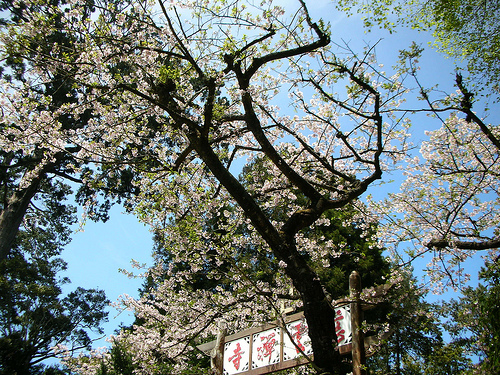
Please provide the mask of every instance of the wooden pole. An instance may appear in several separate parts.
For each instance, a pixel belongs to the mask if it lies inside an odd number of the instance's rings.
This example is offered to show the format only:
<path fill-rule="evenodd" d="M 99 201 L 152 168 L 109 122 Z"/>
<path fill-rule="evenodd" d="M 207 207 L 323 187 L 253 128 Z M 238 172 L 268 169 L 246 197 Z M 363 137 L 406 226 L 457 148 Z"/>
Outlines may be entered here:
<path fill-rule="evenodd" d="M 353 371 L 353 375 L 366 375 L 366 361 L 364 343 L 364 336 L 361 327 L 362 319 L 362 315 L 360 299 L 361 285 L 361 279 L 359 274 L 357 271 L 353 271 L 349 278 L 349 284 L 351 304 L 351 318 L 352 340 L 352 351 Z"/>
<path fill-rule="evenodd" d="M 221 327 L 220 331 L 219 331 L 215 345 L 210 354 L 211 360 L 211 367 L 214 375 L 223 375 L 223 360 L 224 350 L 225 338 L 227 331 L 225 327 Z"/>

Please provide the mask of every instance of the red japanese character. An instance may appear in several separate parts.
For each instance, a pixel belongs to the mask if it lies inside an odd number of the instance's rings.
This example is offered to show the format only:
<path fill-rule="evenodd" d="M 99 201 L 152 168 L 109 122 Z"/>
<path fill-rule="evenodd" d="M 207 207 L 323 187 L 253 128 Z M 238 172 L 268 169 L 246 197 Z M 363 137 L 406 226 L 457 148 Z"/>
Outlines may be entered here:
<path fill-rule="evenodd" d="M 270 362 L 272 353 L 274 351 L 274 347 L 276 343 L 276 339 L 274 339 L 275 334 L 274 332 L 270 334 L 271 335 L 261 337 L 261 341 L 265 341 L 262 346 L 257 348 L 258 354 L 258 359 L 262 361 L 267 357 L 268 357 L 268 361 Z"/>
<path fill-rule="evenodd" d="M 228 359 L 229 362 L 233 362 L 233 364 L 236 370 L 239 370 L 240 365 L 240 361 L 244 353 L 241 349 L 240 343 L 238 343 L 236 344 L 236 348 L 234 351 L 234 355 L 228 358 Z"/>
<path fill-rule="evenodd" d="M 296 331 L 293 335 L 292 333 L 292 337 L 296 345 L 295 349 L 298 354 L 301 351 L 305 351 L 305 347 L 303 345 L 300 341 L 302 337 L 301 331 L 301 327 L 302 323 L 300 323 L 295 326 Z"/>
<path fill-rule="evenodd" d="M 337 316 L 335 319 L 336 324 L 335 328 L 337 337 L 337 342 L 340 344 L 344 339 L 345 341 L 345 330 L 343 329 L 342 328 L 339 321 L 344 319 L 344 317 L 341 312 L 341 310 L 337 310 Z"/>

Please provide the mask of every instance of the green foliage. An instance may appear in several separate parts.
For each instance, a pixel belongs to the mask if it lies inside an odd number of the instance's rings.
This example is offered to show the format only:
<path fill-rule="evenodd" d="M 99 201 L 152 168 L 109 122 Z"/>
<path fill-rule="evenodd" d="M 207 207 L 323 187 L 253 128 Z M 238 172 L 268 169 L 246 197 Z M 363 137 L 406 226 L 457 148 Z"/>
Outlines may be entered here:
<path fill-rule="evenodd" d="M 101 366 L 100 371 L 97 375 L 132 375 L 136 367 L 133 363 L 132 355 L 130 353 L 131 348 L 126 348 L 124 344 L 119 342 L 115 340 L 111 348 L 109 361 L 108 363 L 102 362 Z"/>
<path fill-rule="evenodd" d="M 500 263 L 497 258 L 496 262 L 488 264 L 483 268 L 480 277 L 487 282 L 487 286 L 481 285 L 472 293 L 477 296 L 477 300 L 480 312 L 478 323 L 482 332 L 480 338 L 484 346 L 486 358 L 482 365 L 485 371 L 492 373 L 496 373 L 500 372 L 500 314 L 494 314 L 500 310 Z"/>
<path fill-rule="evenodd" d="M 447 323 L 447 327 L 452 334 L 455 341 L 460 342 L 473 354 L 479 356 L 482 360 L 479 366 L 481 373 L 500 373 L 500 314 L 496 313 L 500 310 L 500 264 L 497 258 L 494 262 L 488 263 L 482 269 L 480 273 L 480 279 L 486 282 L 480 283 L 476 288 L 468 287 L 463 293 L 463 297 L 458 300 L 453 300 L 445 306 L 445 312 L 450 319 Z"/>
<path fill-rule="evenodd" d="M 431 354 L 427 357 L 426 357 L 422 367 L 424 368 L 424 374 L 440 375 L 457 374 L 471 374 L 473 368 L 471 359 L 467 357 L 463 347 L 459 342 L 453 342 L 435 348 Z"/>
<path fill-rule="evenodd" d="M 376 230 L 375 225 L 371 225 L 368 231 L 364 228 L 367 224 L 362 220 L 356 218 L 356 211 L 352 205 L 347 207 L 342 211 L 328 211 L 325 216 L 330 222 L 326 225 L 321 225 L 305 233 L 309 236 L 323 239 L 318 243 L 329 241 L 336 244 L 341 249 L 337 257 L 330 256 L 326 264 L 317 262 L 312 265 L 324 283 L 326 289 L 334 299 L 340 298 L 348 295 L 349 285 L 349 276 L 354 269 L 362 275 L 363 287 L 367 287 L 384 284 L 384 277 L 390 273 L 389 263 L 382 255 L 383 249 L 379 248 L 375 241 L 371 239 Z"/>
<path fill-rule="evenodd" d="M 61 369 L 46 367 L 41 362 L 56 355 L 51 348 L 59 344 L 70 344 L 75 348 L 87 348 L 91 342 L 88 331 L 102 332 L 99 327 L 102 321 L 106 320 L 107 314 L 104 310 L 109 303 L 103 292 L 98 290 L 78 288 L 64 297 L 61 286 L 70 281 L 57 275 L 66 268 L 66 263 L 58 257 L 66 244 L 70 241 L 71 227 L 76 221 L 75 208 L 66 203 L 67 196 L 71 194 L 71 188 L 56 179 L 47 178 L 41 181 L 37 191 L 24 215 L 23 226 L 19 229 L 8 257 L 0 262 L 0 374 L 61 374 Z M 27 166 L 19 162 L 19 168 L 4 168 L 0 181 L 0 190 L 4 198 L 16 189 L 17 175 Z M 1 153 L 2 160 L 7 164 L 12 161 L 13 155 Z M 2 209 L 8 202 L 3 202 Z"/>
<path fill-rule="evenodd" d="M 368 366 L 372 375 L 402 374 L 409 375 L 465 374 L 472 369 L 472 362 L 467 356 L 467 349 L 459 342 L 446 343 L 443 339 L 443 327 L 440 321 L 440 306 L 431 304 L 425 301 L 425 294 L 416 287 L 415 281 L 411 278 L 406 277 L 391 290 L 388 300 L 393 304 L 387 317 L 387 321 L 391 330 L 391 334 L 376 353 L 368 361 Z"/>
<path fill-rule="evenodd" d="M 131 375 L 141 370 L 141 363 L 135 363 L 132 353 L 133 347 L 122 341 L 114 340 L 108 355 L 101 359 L 100 366 L 95 375 Z M 188 359 L 189 365 L 187 369 L 180 372 L 177 370 L 173 371 L 174 366 L 172 365 L 171 361 L 167 360 L 162 363 L 158 364 L 150 375 L 169 375 L 174 373 L 177 375 L 196 375 L 210 372 L 210 362 L 209 357 L 197 358 L 196 353 L 190 353 Z"/>
<path fill-rule="evenodd" d="M 170 65 L 163 65 L 160 67 L 159 76 L 158 78 L 160 83 L 165 83 L 169 81 L 177 81 L 180 79 L 181 73 L 180 69 L 177 67 L 172 66 L 172 64 L 168 64 Z"/>
<path fill-rule="evenodd" d="M 13 247 L 24 251 L 39 257 L 49 257 L 58 255 L 69 242 L 72 230 L 70 226 L 77 222 L 76 213 L 76 208 L 66 203 L 67 197 L 71 194 L 71 190 L 69 186 L 59 181 L 47 179 L 41 182 L 38 193 L 36 193 L 32 200 L 32 204 L 25 214 L 23 224 L 19 231 Z M 0 191 L 5 194 L 8 194 L 10 186 L 6 183 L 0 187 Z"/>
<path fill-rule="evenodd" d="M 70 344 L 74 348 L 88 348 L 91 342 L 87 330 L 94 330 L 101 333 L 100 325 L 106 318 L 108 313 L 104 311 L 109 302 L 102 291 L 92 289 L 88 290 L 78 288 L 66 296 L 62 295 L 61 284 L 68 280 L 57 278 L 57 273 L 66 267 L 62 259 L 31 256 L 28 261 L 19 250 L 0 263 L 1 276 L 0 285 L 0 374 L 23 374 L 34 373 L 41 361 L 56 356 L 51 347 L 61 344 Z"/>
<path fill-rule="evenodd" d="M 354 202 L 341 210 L 327 211 L 324 216 L 327 223 L 308 228 L 302 232 L 306 238 L 314 239 L 321 246 L 332 246 L 333 243 L 338 249 L 338 256 L 329 255 L 327 259 L 313 259 L 305 253 L 303 255 L 310 258 L 311 266 L 321 279 L 324 286 L 332 298 L 336 299 L 346 297 L 349 292 L 349 276 L 354 269 L 362 275 L 363 287 L 367 287 L 384 284 L 384 277 L 390 273 L 389 264 L 382 255 L 383 249 L 379 248 L 373 239 L 376 231 L 376 225 L 367 223 L 357 215 L 355 204 L 360 202 Z M 266 163 L 264 159 L 258 159 L 245 166 L 240 177 L 246 185 L 254 184 L 261 185 L 266 181 L 274 178 L 266 171 Z M 277 218 L 284 217 L 288 212 L 288 204 L 281 205 L 272 207 L 272 217 Z M 295 200 L 302 203 L 307 199 L 300 193 L 294 190 Z M 261 181 L 256 181 L 257 177 Z"/>
<path fill-rule="evenodd" d="M 394 32 L 397 26 L 407 26 L 420 30 L 429 30 L 433 32 L 434 40 L 432 44 L 440 51 L 447 54 L 458 62 L 466 61 L 468 72 L 477 85 L 485 85 L 492 90 L 492 95 L 498 96 L 500 72 L 500 25 L 498 21 L 500 14 L 500 1 L 464 0 L 444 1 L 440 0 L 426 1 L 414 0 L 410 1 L 388 0 L 375 0 L 367 2 L 356 0 L 345 0 L 338 3 L 338 8 L 350 14 L 356 12 L 363 15 L 365 26 L 369 29 L 376 25 Z"/>

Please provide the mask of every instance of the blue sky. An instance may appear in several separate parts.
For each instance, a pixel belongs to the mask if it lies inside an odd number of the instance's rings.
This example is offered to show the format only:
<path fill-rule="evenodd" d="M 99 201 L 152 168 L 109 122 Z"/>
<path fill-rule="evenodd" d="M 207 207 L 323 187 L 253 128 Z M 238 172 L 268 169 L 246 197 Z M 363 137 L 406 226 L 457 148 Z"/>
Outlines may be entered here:
<path fill-rule="evenodd" d="M 68 268 L 64 275 L 70 278 L 71 282 L 65 289 L 72 290 L 79 286 L 88 289 L 93 288 L 105 290 L 108 299 L 113 302 L 118 300 L 119 296 L 125 294 L 138 297 L 138 290 L 143 282 L 141 278 L 129 278 L 118 270 L 123 269 L 132 271 L 131 260 L 133 259 L 141 263 L 149 263 L 153 245 L 152 236 L 147 227 L 142 224 L 132 215 L 124 213 L 124 208 L 115 205 L 110 212 L 110 219 L 106 223 L 87 221 L 82 231 L 74 232 L 72 242 L 67 246 L 62 255 L 63 259 L 68 263 Z M 126 325 L 133 323 L 133 315 L 129 312 L 124 312 L 120 314 L 114 309 L 110 307 L 109 322 L 104 326 L 107 337 L 122 323 Z M 104 342 L 100 341 L 97 346 L 103 346 Z"/>

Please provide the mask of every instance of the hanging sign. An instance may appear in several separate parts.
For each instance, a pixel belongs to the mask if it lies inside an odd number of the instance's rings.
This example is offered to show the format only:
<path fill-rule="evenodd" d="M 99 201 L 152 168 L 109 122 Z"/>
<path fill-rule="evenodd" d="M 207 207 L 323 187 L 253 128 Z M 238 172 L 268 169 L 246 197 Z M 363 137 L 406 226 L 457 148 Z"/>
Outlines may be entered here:
<path fill-rule="evenodd" d="M 308 362 L 313 353 L 308 333 L 307 323 L 302 312 L 287 317 L 286 329 L 268 324 L 260 328 L 241 332 L 225 338 L 223 357 L 223 375 L 229 375 L 244 373 L 250 375 L 264 374 L 297 366 Z M 336 308 L 336 330 L 339 347 L 347 345 L 352 341 L 352 335 L 350 321 L 350 310 L 348 305 Z"/>
<path fill-rule="evenodd" d="M 280 327 L 277 322 L 265 325 L 224 337 L 223 345 L 216 351 L 223 354 L 221 363 L 217 367 L 218 374 L 231 375 L 237 374 L 252 375 L 261 375 L 306 364 L 312 360 L 313 354 L 311 343 L 308 334 L 308 329 L 304 314 L 301 312 L 285 317 L 285 329 Z M 353 345 L 353 335 L 351 325 L 351 301 L 347 299 L 338 300 L 335 309 L 335 332 L 337 337 L 339 354 L 343 355 L 351 353 Z M 370 349 L 379 343 L 380 338 L 375 336 L 365 338 L 363 345 L 368 356 L 372 353 Z M 216 340 L 199 346 L 198 349 L 206 353 L 212 352 L 216 345 Z M 374 296 L 383 296 L 392 285 L 384 285 L 376 289 Z M 387 338 L 391 333 L 386 331 L 382 338 Z M 369 309 L 374 305 L 365 305 L 362 309 Z"/>
<path fill-rule="evenodd" d="M 347 305 L 336 308 L 335 327 L 338 345 L 342 353 L 340 347 L 348 345 L 352 342 L 351 317 L 350 310 L 350 305 Z"/>

